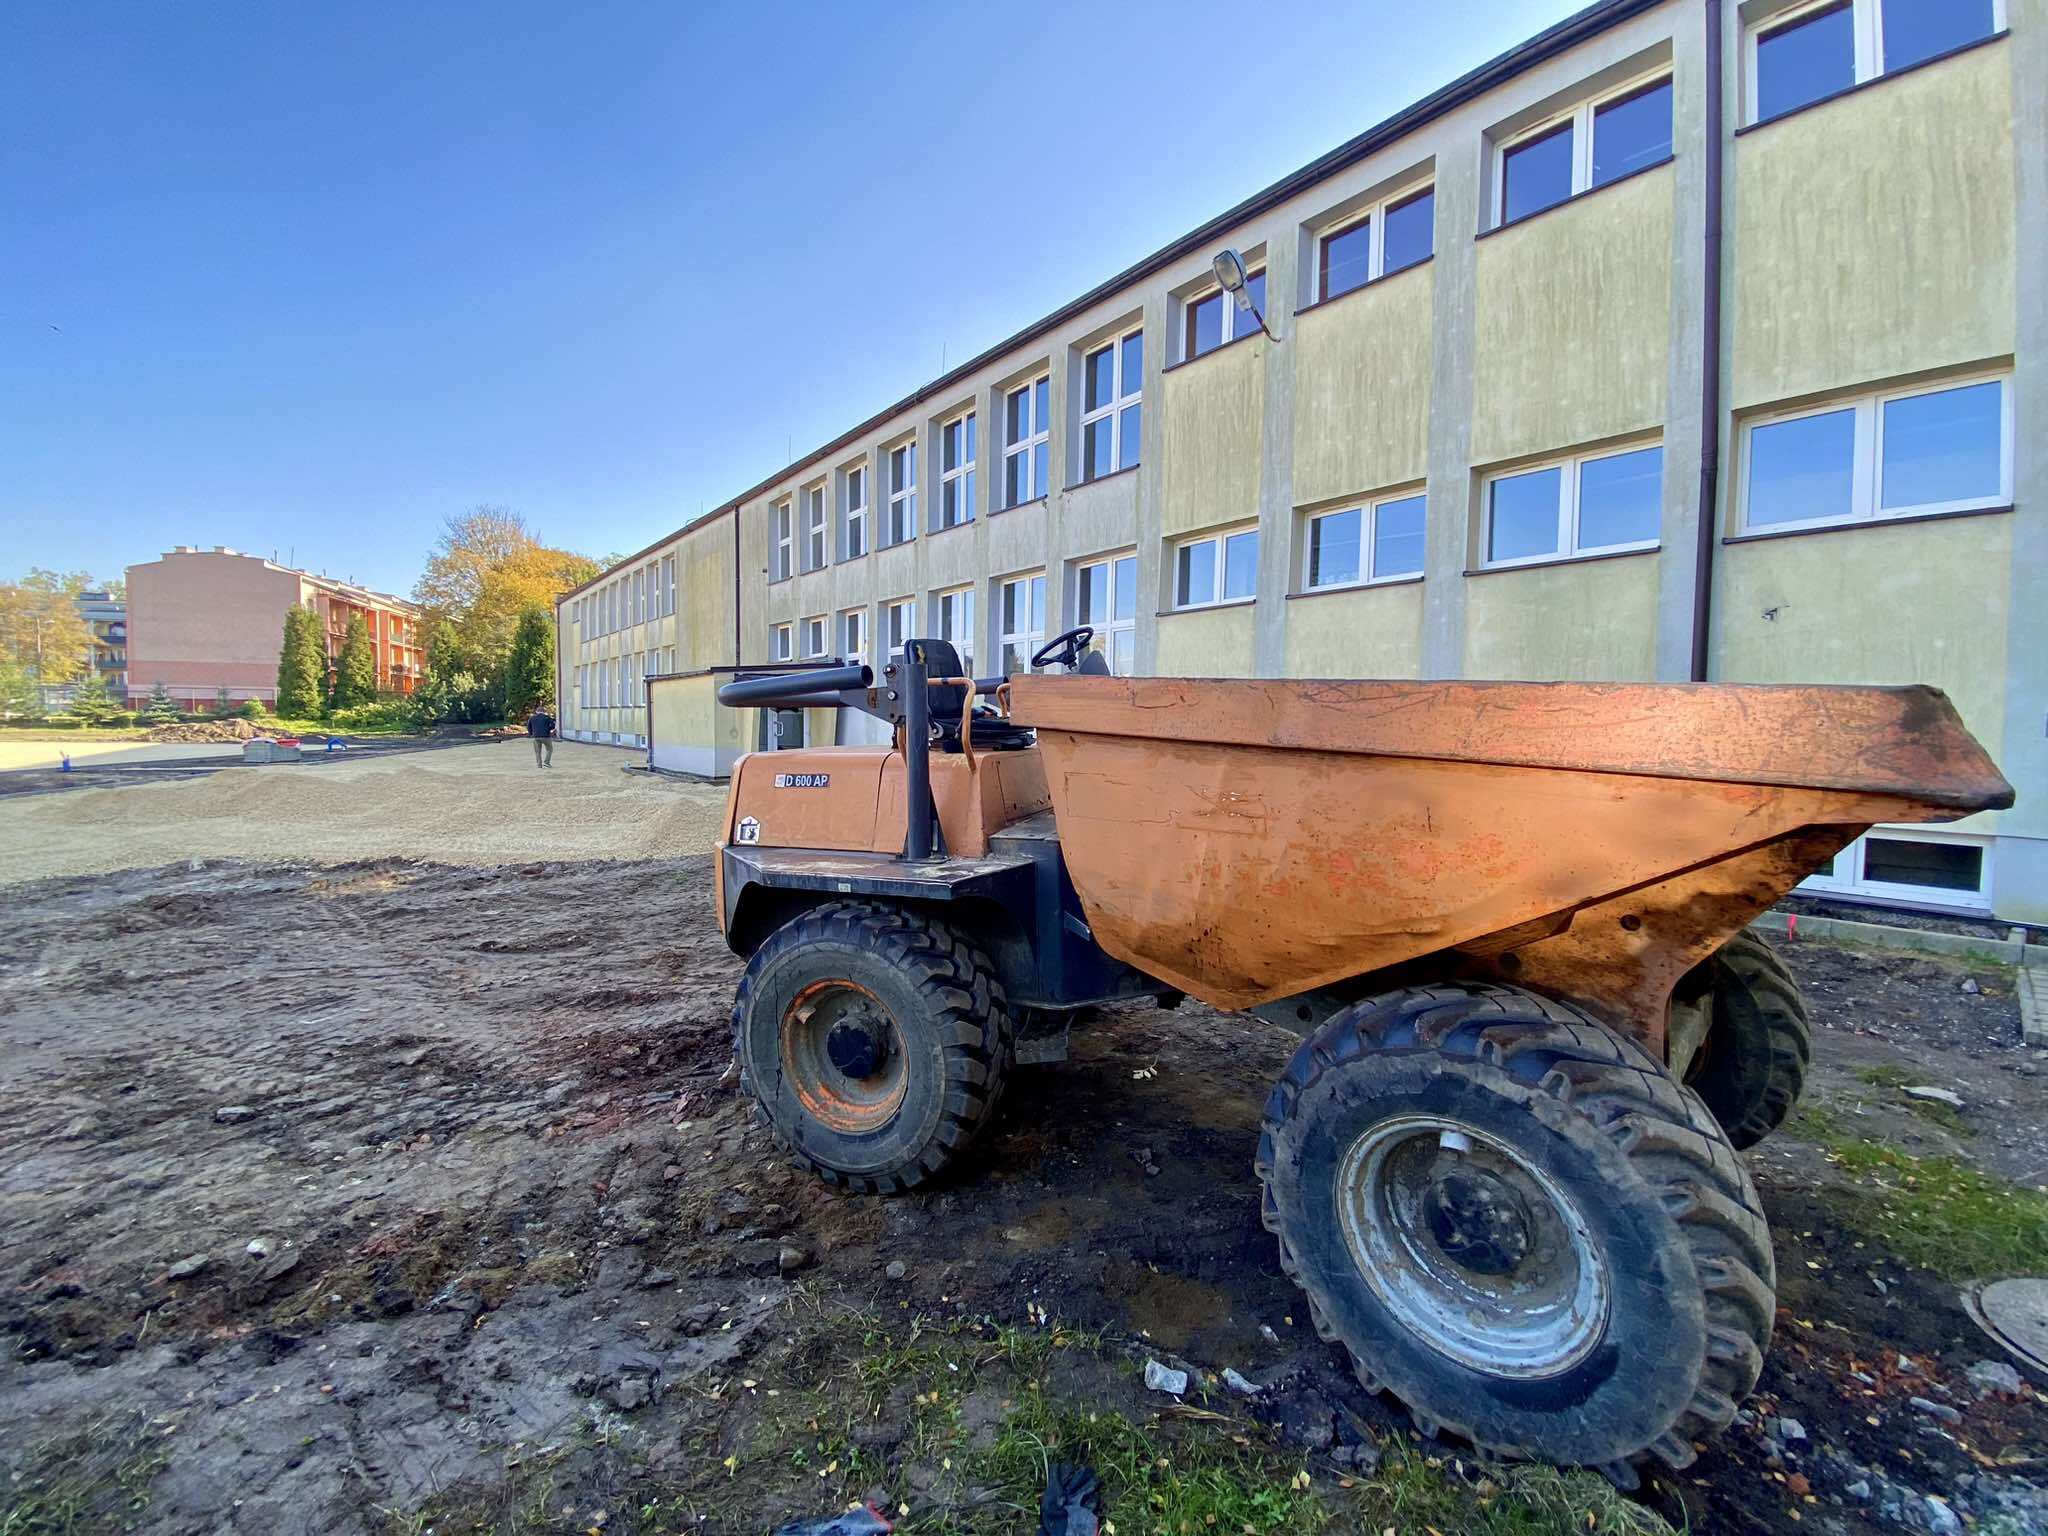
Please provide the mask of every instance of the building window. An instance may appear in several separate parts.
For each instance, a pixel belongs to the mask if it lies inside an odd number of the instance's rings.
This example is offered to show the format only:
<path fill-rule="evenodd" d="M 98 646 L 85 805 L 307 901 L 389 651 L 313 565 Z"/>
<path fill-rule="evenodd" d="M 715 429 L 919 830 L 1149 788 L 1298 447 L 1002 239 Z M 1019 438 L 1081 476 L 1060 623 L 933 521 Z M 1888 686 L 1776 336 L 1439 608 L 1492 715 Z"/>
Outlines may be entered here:
<path fill-rule="evenodd" d="M 676 610 L 676 560 L 674 554 L 663 557 L 662 566 L 662 577 L 664 597 L 663 616 L 673 616 Z"/>
<path fill-rule="evenodd" d="M 787 662 L 794 659 L 793 628 L 791 624 L 784 623 L 771 626 L 771 656 L 775 662 Z"/>
<path fill-rule="evenodd" d="M 822 657 L 826 654 L 827 638 L 827 625 L 825 616 L 806 617 L 802 622 L 802 654 L 805 659 Z"/>
<path fill-rule="evenodd" d="M 1425 495 L 1417 492 L 1309 517 L 1304 548 L 1303 590 L 1323 590 L 1400 579 L 1421 574 L 1424 566 Z"/>
<path fill-rule="evenodd" d="M 2013 500 L 2013 426 L 2008 379 L 1988 378 L 1950 386 L 1886 392 L 1755 421 L 1744 428 L 1743 530 L 1751 531 L 1818 526 L 2005 506 Z"/>
<path fill-rule="evenodd" d="M 1434 187 L 1398 194 L 1373 206 L 1360 217 L 1318 238 L 1317 300 L 1332 298 L 1424 260 L 1433 253 Z"/>
<path fill-rule="evenodd" d="M 1000 589 L 1000 623 L 999 640 L 1000 672 L 1007 676 L 1029 671 L 1029 658 L 1044 642 L 1046 607 L 1046 585 L 1044 573 L 1038 573 L 1002 581 Z"/>
<path fill-rule="evenodd" d="M 1659 542 L 1662 498 L 1662 449 L 1660 444 L 1614 453 L 1585 456 L 1495 476 L 1488 482 L 1485 506 L 1485 566 L 1495 566 L 1537 562 L 1579 555 L 1655 548 Z"/>
<path fill-rule="evenodd" d="M 1049 442 L 1049 378 L 1043 377 L 1008 392 L 1005 398 L 1004 505 L 1012 508 L 1048 494 Z"/>
<path fill-rule="evenodd" d="M 1904 69 L 1998 32 L 2005 24 L 2003 0 L 1824 0 L 1821 4 L 1783 6 L 1758 19 L 1748 32 L 1746 55 L 1751 122 L 1765 121 L 1884 74 Z"/>
<path fill-rule="evenodd" d="M 942 483 L 938 528 L 946 529 L 972 521 L 975 514 L 976 464 L 976 412 L 970 411 L 942 425 L 941 429 Z"/>
<path fill-rule="evenodd" d="M 842 472 L 842 560 L 862 558 L 868 551 L 868 482 L 867 467 L 864 463 L 850 467 Z"/>
<path fill-rule="evenodd" d="M 1143 371 L 1143 331 L 1136 329 L 1088 353 L 1083 360 L 1083 397 L 1081 478 L 1084 483 L 1135 465 L 1139 462 Z"/>
<path fill-rule="evenodd" d="M 805 571 L 813 571 L 823 568 L 827 560 L 827 541 L 825 499 L 825 488 L 822 483 L 803 490 L 805 545 Z"/>
<path fill-rule="evenodd" d="M 868 612 L 864 607 L 844 611 L 840 616 L 841 626 L 841 655 L 847 662 L 865 662 L 868 654 Z"/>
<path fill-rule="evenodd" d="M 1801 883 L 1800 889 L 1930 906 L 1984 910 L 1990 907 L 1991 848 L 1986 840 L 1967 835 L 1876 829 L 1849 844 L 1826 866 Z"/>
<path fill-rule="evenodd" d="M 1127 676 L 1135 670 L 1135 625 L 1137 578 L 1135 553 L 1107 557 L 1079 565 L 1076 570 L 1075 624 L 1091 626 L 1095 631 L 1090 648 L 1102 654 L 1114 675 Z"/>
<path fill-rule="evenodd" d="M 916 531 L 917 484 L 917 445 L 914 440 L 889 450 L 887 456 L 888 498 L 884 542 L 889 545 L 899 544 L 914 538 Z"/>
<path fill-rule="evenodd" d="M 913 598 L 904 598 L 883 604 L 883 618 L 887 655 L 898 655 L 905 643 L 916 635 L 916 604 Z"/>
<path fill-rule="evenodd" d="M 1258 332 L 1260 323 L 1251 312 L 1239 306 L 1232 297 L 1219 288 L 1212 288 L 1202 296 L 1185 300 L 1183 311 L 1183 360 L 1191 360 L 1228 342 Z M 1266 273 L 1263 267 L 1248 273 L 1246 291 L 1259 315 L 1265 314 Z"/>
<path fill-rule="evenodd" d="M 645 622 L 647 618 L 647 571 L 643 568 L 632 573 L 630 622 L 636 626 Z"/>
<path fill-rule="evenodd" d="M 974 592 L 971 586 L 933 594 L 937 636 L 953 645 L 961 658 L 963 667 L 970 676 L 974 670 Z"/>
<path fill-rule="evenodd" d="M 769 578 L 771 582 L 785 580 L 794 573 L 793 557 L 794 549 L 793 506 L 787 498 L 773 504 L 771 511 L 771 554 Z"/>
<path fill-rule="evenodd" d="M 1668 74 L 1650 81 L 1639 80 L 1586 101 L 1501 145 L 1497 157 L 1495 223 L 1506 225 L 1669 158 L 1672 152 L 1672 85 Z"/>
<path fill-rule="evenodd" d="M 1175 549 L 1174 607 L 1178 610 L 1253 599 L 1256 589 L 1259 535 L 1256 526 L 1229 530 L 1182 542 Z"/>

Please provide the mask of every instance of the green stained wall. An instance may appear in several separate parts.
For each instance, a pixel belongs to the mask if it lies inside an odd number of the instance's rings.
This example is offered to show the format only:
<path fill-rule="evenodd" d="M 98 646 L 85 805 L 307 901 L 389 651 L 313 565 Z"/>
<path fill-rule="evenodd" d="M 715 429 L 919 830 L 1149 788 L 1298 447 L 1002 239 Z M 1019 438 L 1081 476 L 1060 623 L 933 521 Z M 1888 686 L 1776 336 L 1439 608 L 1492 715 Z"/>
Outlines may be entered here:
<path fill-rule="evenodd" d="M 1293 498 L 1298 505 L 1309 505 L 1423 479 L 1426 472 L 1431 381 L 1434 269 L 1423 265 L 1300 314 L 1294 322 Z"/>
<path fill-rule="evenodd" d="M 2007 355 L 2015 348 L 2015 179 L 2010 59 L 2003 46 L 1978 49 L 1743 134 L 1735 141 L 1730 171 L 1735 198 L 1731 235 L 1732 407 L 1738 410 L 1814 392 Z"/>
<path fill-rule="evenodd" d="M 1254 518 L 1258 514 L 1264 391 L 1263 353 L 1271 344 L 1261 336 L 1232 345 L 1162 375 L 1163 404 L 1162 532 L 1168 536 Z"/>
<path fill-rule="evenodd" d="M 1650 681 L 1655 675 L 1656 558 L 1644 555 L 1497 571 L 1468 579 L 1464 676 L 1480 679 L 1548 681 Z"/>
<path fill-rule="evenodd" d="M 1318 594 L 1289 601 L 1285 661 L 1286 674 L 1291 677 L 1397 679 L 1420 676 L 1423 583 L 1413 582 L 1399 585 Z"/>
<path fill-rule="evenodd" d="M 1662 425 L 1666 416 L 1671 317 L 1672 167 L 1665 166 L 1480 240 L 1477 251 L 1471 462 L 1482 465 L 1556 450 Z"/>
<path fill-rule="evenodd" d="M 1712 671 L 1715 682 L 1929 683 L 1946 691 L 1971 731 L 1996 761 L 2004 734 L 2005 656 L 2013 517 L 1996 514 L 1891 525 L 1878 524 L 1722 546 L 1715 576 Z M 1962 825 L 1983 830 L 1995 817 L 1985 815 Z"/>
<path fill-rule="evenodd" d="M 1195 677 L 1246 677 L 1254 675 L 1252 609 L 1248 604 L 1230 607 L 1169 614 L 1158 619 L 1158 662 L 1155 675 Z"/>

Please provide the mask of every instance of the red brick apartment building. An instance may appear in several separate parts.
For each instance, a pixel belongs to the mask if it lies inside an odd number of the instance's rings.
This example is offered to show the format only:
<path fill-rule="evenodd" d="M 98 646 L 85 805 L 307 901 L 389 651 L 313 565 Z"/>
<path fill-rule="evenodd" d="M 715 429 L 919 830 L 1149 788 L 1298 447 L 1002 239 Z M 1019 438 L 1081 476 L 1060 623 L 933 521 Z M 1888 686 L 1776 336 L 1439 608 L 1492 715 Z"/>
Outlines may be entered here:
<path fill-rule="evenodd" d="M 401 599 L 219 546 L 206 550 L 182 545 L 153 561 L 127 568 L 128 624 L 127 691 L 132 706 L 145 702 L 160 681 L 180 708 L 211 708 L 224 687 L 231 701 L 274 703 L 285 612 L 294 604 L 313 608 L 321 617 L 330 663 L 338 656 L 353 615 L 364 616 L 375 650 L 379 690 L 410 694 L 424 670 L 421 610 Z"/>

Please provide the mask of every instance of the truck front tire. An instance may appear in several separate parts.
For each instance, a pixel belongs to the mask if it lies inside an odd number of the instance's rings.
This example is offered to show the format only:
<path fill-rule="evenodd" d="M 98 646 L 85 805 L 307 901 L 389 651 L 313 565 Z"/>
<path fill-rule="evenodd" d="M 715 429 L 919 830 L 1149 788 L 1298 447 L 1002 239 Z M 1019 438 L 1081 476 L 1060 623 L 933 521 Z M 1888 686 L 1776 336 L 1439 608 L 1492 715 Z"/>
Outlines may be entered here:
<path fill-rule="evenodd" d="M 800 914 L 768 936 L 747 963 L 734 1007 L 735 1045 L 743 1079 L 776 1135 L 802 1162 L 828 1181 L 866 1193 L 900 1193 L 931 1180 L 972 1143 L 994 1112 L 1013 1055 L 1012 1030 L 1005 999 L 986 954 L 948 925 L 914 911 L 868 902 L 832 902 Z"/>
<path fill-rule="evenodd" d="M 1268 1101 L 1258 1155 L 1265 1223 L 1278 1237 L 1282 1267 L 1305 1289 L 1318 1332 L 1348 1349 L 1362 1384 L 1398 1395 L 1425 1432 L 1451 1431 L 1496 1454 L 1599 1466 L 1626 1484 L 1645 1455 L 1682 1467 L 1694 1459 L 1694 1440 L 1724 1428 L 1757 1380 L 1774 1315 L 1774 1264 L 1766 1221 L 1748 1174 L 1706 1107 L 1642 1051 L 1575 1008 L 1516 989 L 1485 984 L 1407 988 L 1357 1004 L 1333 1017 L 1299 1049 Z"/>

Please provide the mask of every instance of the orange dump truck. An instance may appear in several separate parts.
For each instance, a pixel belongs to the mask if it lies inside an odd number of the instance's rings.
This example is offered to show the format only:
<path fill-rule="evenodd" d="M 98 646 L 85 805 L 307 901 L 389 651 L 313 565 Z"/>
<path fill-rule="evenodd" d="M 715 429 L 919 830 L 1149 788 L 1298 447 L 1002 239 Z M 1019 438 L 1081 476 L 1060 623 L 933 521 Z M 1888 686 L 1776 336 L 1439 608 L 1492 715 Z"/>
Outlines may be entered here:
<path fill-rule="evenodd" d="M 1141 679 L 1108 677 L 1086 630 L 1070 630 L 1033 657 L 1046 674 L 973 680 L 945 642 L 913 641 L 877 675 L 862 664 L 783 670 L 726 684 L 733 707 L 850 706 L 892 723 L 892 746 L 755 753 L 736 767 L 716 874 L 726 940 L 747 962 L 734 1013 L 744 1077 L 779 1136 L 822 1177 L 865 1192 L 905 1191 L 940 1173 L 990 1119 L 1015 1064 L 1058 1059 L 1085 1008 L 1118 998 L 1196 999 L 1290 1024 L 1305 1039 L 1268 1098 L 1256 1161 L 1266 1221 L 1323 1337 L 1346 1346 L 1365 1385 L 1398 1395 L 1419 1424 L 1502 1454 L 1600 1466 L 1625 1484 L 1646 1455 L 1683 1467 L 1756 1383 L 1774 1315 L 1775 1264 L 1759 1197 L 1737 1152 L 1778 1127 L 1797 1100 L 1810 1052 L 1804 1003 L 1749 921 L 1872 824 L 1947 820 L 2012 803 L 2011 789 L 1939 692 L 1927 688 Z"/>

